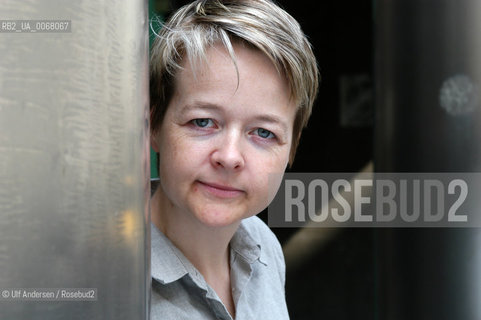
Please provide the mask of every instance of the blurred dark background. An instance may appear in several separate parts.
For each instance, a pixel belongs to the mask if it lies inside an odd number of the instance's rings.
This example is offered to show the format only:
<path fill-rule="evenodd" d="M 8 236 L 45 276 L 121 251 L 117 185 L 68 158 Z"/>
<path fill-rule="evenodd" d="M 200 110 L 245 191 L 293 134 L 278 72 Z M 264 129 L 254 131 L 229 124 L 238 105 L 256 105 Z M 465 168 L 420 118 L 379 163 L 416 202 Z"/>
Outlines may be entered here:
<path fill-rule="evenodd" d="M 318 61 L 321 77 L 320 91 L 308 126 L 303 133 L 294 164 L 290 171 L 295 172 L 359 172 L 373 157 L 373 102 L 372 95 L 373 55 L 373 9 L 371 0 L 326 0 L 320 1 L 298 0 L 282 0 L 276 2 L 298 21 L 311 42 Z M 375 273 L 375 234 L 372 229 L 362 228 L 351 229 L 345 228 L 330 233 L 323 241 L 322 247 L 299 267 L 292 271 L 287 264 L 286 294 L 291 319 L 375 319 L 376 288 Z M 165 18 L 174 10 L 191 1 L 169 0 L 150 0 L 151 11 Z M 299 232 L 299 228 L 272 228 L 283 246 L 295 232 Z M 267 222 L 267 213 L 263 212 L 258 216 Z"/>

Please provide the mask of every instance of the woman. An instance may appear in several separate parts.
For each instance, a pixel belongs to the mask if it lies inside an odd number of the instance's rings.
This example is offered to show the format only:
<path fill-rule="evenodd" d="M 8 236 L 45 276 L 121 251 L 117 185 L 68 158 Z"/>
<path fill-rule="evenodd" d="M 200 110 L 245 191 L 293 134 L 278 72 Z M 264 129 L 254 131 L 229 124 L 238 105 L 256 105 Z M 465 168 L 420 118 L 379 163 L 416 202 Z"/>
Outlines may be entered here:
<path fill-rule="evenodd" d="M 151 319 L 289 319 L 284 295 L 285 267 L 281 247 L 273 233 L 256 215 L 270 203 L 279 187 L 284 170 L 293 159 L 302 128 L 307 124 L 317 90 L 317 65 L 310 46 L 296 21 L 270 0 L 211 1 L 194 1 L 177 11 L 163 27 L 154 44 L 151 57 L 151 145 L 158 154 L 160 183 L 151 200 L 152 230 L 152 292 Z"/>

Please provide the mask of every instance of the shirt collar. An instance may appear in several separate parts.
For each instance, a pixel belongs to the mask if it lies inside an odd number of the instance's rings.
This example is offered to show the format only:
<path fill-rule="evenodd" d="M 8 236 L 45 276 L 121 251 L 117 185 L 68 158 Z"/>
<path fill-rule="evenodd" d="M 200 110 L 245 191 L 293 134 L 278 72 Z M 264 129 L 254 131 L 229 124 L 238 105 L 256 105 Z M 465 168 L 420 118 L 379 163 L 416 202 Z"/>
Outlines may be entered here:
<path fill-rule="evenodd" d="M 247 229 L 245 220 L 243 220 L 240 225 L 238 229 L 231 240 L 230 244 L 231 250 L 242 257 L 250 264 L 254 263 L 257 260 L 266 266 L 267 266 L 266 260 L 259 241 L 257 235 L 251 232 Z"/>
<path fill-rule="evenodd" d="M 165 235 L 152 224 L 151 225 L 151 272 L 152 278 L 164 284 L 174 282 L 190 272 L 188 269 L 182 259 L 186 259 Z"/>
<path fill-rule="evenodd" d="M 198 273 L 194 267 L 182 253 L 155 225 L 151 224 L 151 272 L 152 278 L 163 284 L 167 284 L 176 281 L 186 275 L 189 274 L 197 279 Z M 242 221 L 230 242 L 231 251 L 242 257 L 247 263 L 252 264 L 257 260 L 267 267 L 266 260 L 259 241 L 255 234 L 249 232 L 245 225 L 245 221 Z"/>

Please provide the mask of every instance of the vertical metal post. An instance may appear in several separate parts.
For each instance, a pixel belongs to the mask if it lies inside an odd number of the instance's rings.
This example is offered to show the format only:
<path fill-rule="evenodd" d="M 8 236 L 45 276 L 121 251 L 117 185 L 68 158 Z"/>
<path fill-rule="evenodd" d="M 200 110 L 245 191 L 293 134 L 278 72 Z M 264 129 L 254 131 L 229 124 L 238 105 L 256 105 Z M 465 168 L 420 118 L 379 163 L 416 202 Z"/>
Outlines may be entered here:
<path fill-rule="evenodd" d="M 383 172 L 473 172 L 481 169 L 481 24 L 481 2 L 474 0 L 377 0 L 375 5 L 376 17 L 376 103 L 375 170 Z M 379 230 L 379 319 L 469 319 L 476 320 L 481 318 L 481 232 L 477 229 L 401 229 Z"/>
<path fill-rule="evenodd" d="M 4 27 L 0 32 L 0 291 L 18 289 L 92 288 L 96 290 L 96 301 L 62 301 L 60 297 L 45 302 L 41 298 L 28 301 L 0 298 L 0 319 L 147 319 L 150 287 L 149 207 L 148 92 L 148 36 L 147 3 L 143 1 L 121 1 L 103 0 L 64 1 L 48 0 L 22 2 L 7 0 L 0 3 L 0 19 L 17 21 L 16 29 L 25 28 L 20 32 L 8 32 Z M 34 23 L 44 19 L 70 21 L 70 32 L 59 32 Z M 30 19 L 30 29 L 37 29 L 37 33 L 27 29 L 26 24 Z"/>

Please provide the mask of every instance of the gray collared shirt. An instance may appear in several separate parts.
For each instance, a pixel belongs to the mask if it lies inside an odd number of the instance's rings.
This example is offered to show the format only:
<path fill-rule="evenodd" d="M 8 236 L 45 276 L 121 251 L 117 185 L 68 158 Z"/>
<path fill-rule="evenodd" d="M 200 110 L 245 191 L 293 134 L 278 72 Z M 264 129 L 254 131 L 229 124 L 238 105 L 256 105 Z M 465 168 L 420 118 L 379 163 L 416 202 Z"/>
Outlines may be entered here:
<path fill-rule="evenodd" d="M 285 263 L 281 247 L 277 239 L 270 229 L 257 217 L 252 217 L 243 220 L 230 243 L 231 282 L 233 297 L 236 308 L 236 319 L 241 320 L 269 319 L 276 320 L 289 319 L 285 298 L 284 286 L 285 282 Z M 179 319 L 200 320 L 217 319 L 232 320 L 231 316 L 215 292 L 206 282 L 203 277 L 179 250 L 152 224 L 151 233 L 151 269 L 152 277 L 151 320 L 175 320 Z"/>

